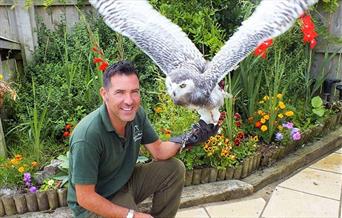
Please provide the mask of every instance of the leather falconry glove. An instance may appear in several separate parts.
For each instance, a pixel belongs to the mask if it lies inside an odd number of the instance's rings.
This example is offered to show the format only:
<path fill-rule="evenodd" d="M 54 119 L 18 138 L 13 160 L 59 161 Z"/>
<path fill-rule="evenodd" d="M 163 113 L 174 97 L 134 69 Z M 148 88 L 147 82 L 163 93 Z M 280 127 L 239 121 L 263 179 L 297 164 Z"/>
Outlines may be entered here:
<path fill-rule="evenodd" d="M 183 134 L 182 135 L 170 138 L 169 142 L 170 141 L 181 145 L 181 149 L 185 148 L 191 145 L 195 145 L 206 141 L 212 136 L 216 135 L 225 118 L 226 113 L 222 112 L 219 120 L 217 125 L 212 124 L 208 124 L 202 120 L 201 120 L 197 123 L 193 125 L 190 131 Z"/>

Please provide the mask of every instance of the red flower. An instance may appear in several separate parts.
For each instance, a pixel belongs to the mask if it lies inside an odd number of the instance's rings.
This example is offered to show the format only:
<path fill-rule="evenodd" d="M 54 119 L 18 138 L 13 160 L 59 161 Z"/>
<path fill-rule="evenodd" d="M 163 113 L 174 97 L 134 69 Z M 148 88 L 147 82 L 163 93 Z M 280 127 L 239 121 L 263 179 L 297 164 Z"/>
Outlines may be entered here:
<path fill-rule="evenodd" d="M 96 57 L 93 59 L 93 63 L 101 63 L 105 62 L 102 58 Z"/>
<path fill-rule="evenodd" d="M 242 139 L 244 138 L 244 133 L 243 132 L 240 132 L 237 134 L 237 138 Z"/>
<path fill-rule="evenodd" d="M 99 67 L 99 71 L 100 70 L 104 72 L 108 66 L 108 63 L 107 62 L 103 62 Z"/>
<path fill-rule="evenodd" d="M 234 115 L 234 119 L 237 120 L 241 119 L 241 117 L 239 113 L 235 113 Z"/>
<path fill-rule="evenodd" d="M 318 35 L 315 31 L 315 26 L 311 18 L 311 16 L 305 14 L 300 18 L 302 22 L 301 32 L 302 31 L 304 35 L 303 34 L 303 39 L 304 43 L 310 43 L 310 48 L 313 49 L 316 45 L 317 43 L 315 39 Z"/>
<path fill-rule="evenodd" d="M 235 138 L 234 143 L 236 146 L 239 146 L 241 141 L 239 138 Z"/>
<path fill-rule="evenodd" d="M 71 124 L 67 124 L 65 127 L 66 130 L 69 130 L 71 128 Z"/>
<path fill-rule="evenodd" d="M 273 44 L 273 40 L 272 39 L 268 39 L 270 40 L 267 40 L 262 43 L 255 49 L 254 54 L 256 56 L 260 56 L 265 59 L 266 57 L 266 52 L 268 48 L 269 47 Z"/>
<path fill-rule="evenodd" d="M 235 124 L 237 127 L 241 127 L 241 122 L 240 121 L 236 121 Z"/>
<path fill-rule="evenodd" d="M 63 133 L 64 138 L 65 137 L 69 137 L 70 136 L 70 132 L 66 131 Z"/>

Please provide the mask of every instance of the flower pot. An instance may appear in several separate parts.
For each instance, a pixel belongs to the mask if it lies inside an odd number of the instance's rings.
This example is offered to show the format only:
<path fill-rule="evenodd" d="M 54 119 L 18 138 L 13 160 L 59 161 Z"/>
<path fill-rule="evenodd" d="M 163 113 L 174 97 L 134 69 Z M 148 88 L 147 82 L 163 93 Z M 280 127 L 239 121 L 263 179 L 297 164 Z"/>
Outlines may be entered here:
<path fill-rule="evenodd" d="M 218 170 L 217 181 L 221 181 L 225 179 L 226 169 L 227 168 L 219 168 Z"/>
<path fill-rule="evenodd" d="M 49 205 L 49 208 L 52 209 L 56 209 L 59 205 L 57 191 L 55 190 L 49 190 L 46 192 Z"/>
<path fill-rule="evenodd" d="M 249 167 L 250 159 L 251 158 L 247 157 L 243 160 L 242 167 L 242 169 L 241 178 L 244 178 L 248 176 Z"/>
<path fill-rule="evenodd" d="M 278 159 L 281 159 L 285 157 L 285 152 L 286 148 L 284 146 L 280 146 L 279 149 L 279 154 Z"/>
<path fill-rule="evenodd" d="M 215 182 L 217 180 L 218 170 L 217 168 L 212 168 L 214 167 L 210 168 L 209 178 L 209 182 Z"/>
<path fill-rule="evenodd" d="M 226 169 L 226 173 L 225 178 L 227 180 L 231 180 L 233 177 L 234 172 L 234 168 L 233 167 L 229 167 Z"/>
<path fill-rule="evenodd" d="M 47 210 L 49 209 L 49 205 L 46 192 L 44 191 L 42 192 L 38 192 L 36 193 L 38 205 L 39 210 L 42 211 Z"/>
<path fill-rule="evenodd" d="M 1 198 L 0 199 L 0 217 L 5 215 L 5 211 Z"/>
<path fill-rule="evenodd" d="M 193 172 L 192 184 L 195 185 L 196 185 L 200 184 L 201 180 L 201 169 L 194 169 Z"/>
<path fill-rule="evenodd" d="M 322 131 L 324 126 L 321 124 L 319 124 L 317 125 L 312 128 L 312 137 L 316 137 L 322 134 Z"/>
<path fill-rule="evenodd" d="M 185 177 L 184 187 L 185 186 L 190 186 L 192 184 L 193 174 L 193 170 L 186 170 Z"/>
<path fill-rule="evenodd" d="M 58 189 L 57 192 L 59 203 L 60 207 L 64 207 L 68 206 L 67 203 L 67 189 L 63 188 L 62 189 Z M 191 181 L 190 179 L 190 183 L 191 185 Z M 192 175 L 191 178 L 192 180 Z"/>
<path fill-rule="evenodd" d="M 210 168 L 203 168 L 201 172 L 201 183 L 204 184 L 209 182 Z"/>
<path fill-rule="evenodd" d="M 21 194 L 20 194 L 13 196 L 13 197 L 16 207 L 16 209 L 18 214 L 22 214 L 28 212 L 27 204 L 26 201 L 25 196 Z"/>
<path fill-rule="evenodd" d="M 34 212 L 39 210 L 38 205 L 37 198 L 35 193 L 27 193 L 24 195 L 27 203 L 28 211 L 30 212 Z"/>
<path fill-rule="evenodd" d="M 327 132 L 335 126 L 337 117 L 336 115 L 331 115 L 331 116 L 327 118 L 324 122 L 324 129 L 323 127 L 324 132 Z"/>
<path fill-rule="evenodd" d="M 267 166 L 269 161 L 269 156 L 268 156 L 265 154 L 264 153 L 261 157 L 261 160 L 260 165 L 263 166 Z"/>
<path fill-rule="evenodd" d="M 17 212 L 16 208 L 15 203 L 12 196 L 2 196 L 2 199 L 1 197 L 3 204 L 6 215 L 12 215 L 17 214 Z"/>
<path fill-rule="evenodd" d="M 236 166 L 234 171 L 233 178 L 234 179 L 240 179 L 241 177 L 242 169 L 242 165 L 237 165 L 239 166 Z"/>

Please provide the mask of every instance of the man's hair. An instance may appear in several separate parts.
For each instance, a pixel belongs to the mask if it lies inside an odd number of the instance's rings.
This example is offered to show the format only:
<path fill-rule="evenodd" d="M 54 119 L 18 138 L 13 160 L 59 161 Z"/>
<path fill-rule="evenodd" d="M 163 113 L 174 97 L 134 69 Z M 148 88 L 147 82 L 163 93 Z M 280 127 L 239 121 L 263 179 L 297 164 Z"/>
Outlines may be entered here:
<path fill-rule="evenodd" d="M 103 75 L 103 85 L 105 88 L 109 88 L 111 84 L 111 77 L 112 77 L 116 75 L 130 75 L 134 74 L 138 77 L 137 71 L 132 63 L 128 61 L 120 61 L 118 62 L 113 64 L 108 67 L 105 71 Z"/>

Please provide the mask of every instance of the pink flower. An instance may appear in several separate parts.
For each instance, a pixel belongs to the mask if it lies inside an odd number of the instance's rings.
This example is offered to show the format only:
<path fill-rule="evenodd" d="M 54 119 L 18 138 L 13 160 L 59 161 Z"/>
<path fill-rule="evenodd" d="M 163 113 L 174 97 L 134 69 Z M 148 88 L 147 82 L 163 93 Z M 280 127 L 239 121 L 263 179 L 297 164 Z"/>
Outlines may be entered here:
<path fill-rule="evenodd" d="M 295 141 L 297 141 L 301 139 L 301 135 L 299 131 L 297 133 L 296 131 L 293 135 L 292 133 L 292 139 Z"/>

